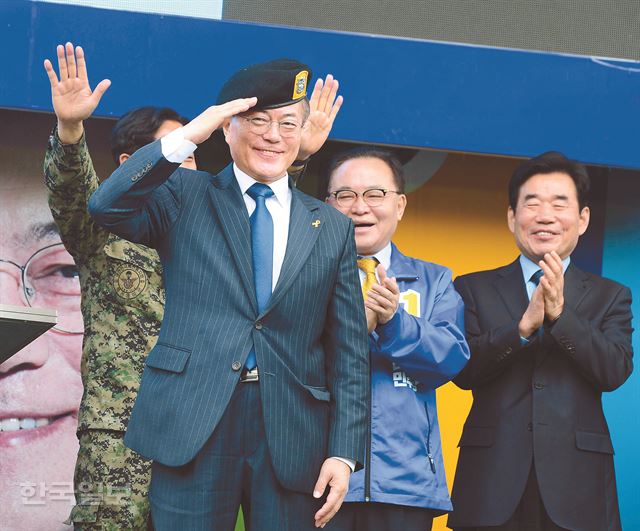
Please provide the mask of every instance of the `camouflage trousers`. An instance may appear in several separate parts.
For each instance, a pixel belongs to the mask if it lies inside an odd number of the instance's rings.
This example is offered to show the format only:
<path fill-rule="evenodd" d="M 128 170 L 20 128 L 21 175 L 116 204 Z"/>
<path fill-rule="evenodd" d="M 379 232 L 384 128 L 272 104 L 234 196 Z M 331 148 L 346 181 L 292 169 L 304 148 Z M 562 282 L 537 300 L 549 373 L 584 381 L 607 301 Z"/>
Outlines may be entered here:
<path fill-rule="evenodd" d="M 150 514 L 148 496 L 151 468 L 151 463 L 123 445 L 124 431 L 96 430 L 82 430 L 78 434 L 80 445 L 74 478 L 76 505 L 73 509 L 67 523 L 73 523 L 75 530 L 90 531 L 144 531 L 152 528 L 148 522 Z"/>

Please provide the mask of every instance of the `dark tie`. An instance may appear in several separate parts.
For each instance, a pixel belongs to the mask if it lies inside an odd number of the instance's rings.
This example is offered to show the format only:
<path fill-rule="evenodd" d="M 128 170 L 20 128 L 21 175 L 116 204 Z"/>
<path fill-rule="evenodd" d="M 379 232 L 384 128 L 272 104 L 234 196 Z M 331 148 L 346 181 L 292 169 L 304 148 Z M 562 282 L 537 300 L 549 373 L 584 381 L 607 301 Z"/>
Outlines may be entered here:
<path fill-rule="evenodd" d="M 542 270 L 540 269 L 539 269 L 535 272 L 534 272 L 530 278 L 530 281 L 536 285 L 534 286 L 538 286 L 541 278 L 544 274 Z"/>
<path fill-rule="evenodd" d="M 256 206 L 250 218 L 252 247 L 252 254 L 254 281 L 258 309 L 258 313 L 262 313 L 268 302 L 272 292 L 273 258 L 273 239 L 274 233 L 272 217 L 266 206 L 266 199 L 274 195 L 273 190 L 267 185 L 260 183 L 255 183 L 247 190 L 247 194 L 256 201 Z M 250 370 L 256 367 L 256 356 L 253 348 L 246 359 L 245 367 Z"/>

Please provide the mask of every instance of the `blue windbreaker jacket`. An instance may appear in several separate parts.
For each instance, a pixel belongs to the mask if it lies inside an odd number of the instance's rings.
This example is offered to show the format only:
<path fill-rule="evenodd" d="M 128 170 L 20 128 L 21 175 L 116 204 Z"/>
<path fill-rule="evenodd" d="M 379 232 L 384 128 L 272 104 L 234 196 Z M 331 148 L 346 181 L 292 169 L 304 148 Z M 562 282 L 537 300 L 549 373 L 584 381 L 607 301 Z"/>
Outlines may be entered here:
<path fill-rule="evenodd" d="M 450 511 L 452 507 L 445 476 L 436 406 L 436 388 L 452 379 L 464 366 L 469 358 L 469 349 L 465 339 L 463 319 L 463 301 L 453 288 L 451 271 L 444 267 L 405 256 L 392 244 L 391 262 L 388 275 L 395 277 L 400 289 L 400 305 L 396 314 L 388 323 L 379 326 L 370 336 L 371 396 L 371 427 L 365 468 L 352 474 L 346 502 L 367 501 L 428 508 L 438 512 Z"/>

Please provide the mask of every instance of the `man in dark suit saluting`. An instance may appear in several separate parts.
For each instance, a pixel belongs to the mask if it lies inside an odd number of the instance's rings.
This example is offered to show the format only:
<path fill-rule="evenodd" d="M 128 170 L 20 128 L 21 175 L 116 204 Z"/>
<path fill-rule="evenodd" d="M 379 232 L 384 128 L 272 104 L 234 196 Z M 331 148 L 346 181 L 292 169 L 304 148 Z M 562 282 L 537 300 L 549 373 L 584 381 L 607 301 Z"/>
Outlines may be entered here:
<path fill-rule="evenodd" d="M 217 105 L 209 108 L 184 127 L 136 152 L 93 194 L 89 209 L 98 222 L 120 236 L 156 248 L 162 261 L 167 294 L 165 314 L 157 344 L 149 355 L 125 440 L 132 449 L 154 460 L 150 492 L 153 522 L 157 530 L 233 529 L 238 508 L 241 503 L 248 529 L 258 530 L 302 530 L 325 525 L 339 508 L 347 488 L 350 472 L 363 462 L 368 396 L 368 351 L 366 322 L 359 295 L 360 291 L 352 224 L 345 216 L 292 187 L 286 172 L 296 158 L 306 158 L 314 149 L 300 148 L 304 129 L 324 121 L 309 115 L 306 87 L 311 74 L 308 67 L 295 61 L 280 60 L 247 67 L 234 74 L 222 88 Z M 221 125 L 234 162 L 218 175 L 182 169 L 178 165 Z M 330 126 L 342 99 L 335 100 L 336 83 L 328 78 L 329 90 L 314 91 L 312 109 L 325 107 L 324 125 Z"/>
<path fill-rule="evenodd" d="M 453 489 L 453 512 L 447 524 L 457 530 L 548 530 L 613 531 L 621 529 L 616 490 L 611 440 L 601 404 L 601 393 L 620 387 L 632 372 L 631 291 L 622 285 L 578 269 L 569 258 L 589 223 L 589 180 L 585 167 L 553 151 L 524 162 L 515 170 L 509 185 L 508 223 L 522 256 L 510 265 L 457 278 L 454 285 L 464 300 L 466 334 L 471 350 L 471 361 L 454 380 L 461 388 L 473 390 L 474 401 L 460 441 L 460 454 Z"/>

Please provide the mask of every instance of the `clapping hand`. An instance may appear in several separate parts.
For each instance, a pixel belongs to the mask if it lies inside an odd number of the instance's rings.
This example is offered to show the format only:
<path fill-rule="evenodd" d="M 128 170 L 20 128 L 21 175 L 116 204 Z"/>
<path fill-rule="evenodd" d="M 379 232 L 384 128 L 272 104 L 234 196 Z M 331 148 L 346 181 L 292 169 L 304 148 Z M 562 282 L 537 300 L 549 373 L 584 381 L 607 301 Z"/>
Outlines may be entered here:
<path fill-rule="evenodd" d="M 399 304 L 399 289 L 395 278 L 387 276 L 385 268 L 380 263 L 376 268 L 379 284 L 374 284 L 369 291 L 365 303 L 365 309 L 373 311 L 376 315 L 377 324 L 386 324 L 395 314 Z"/>

